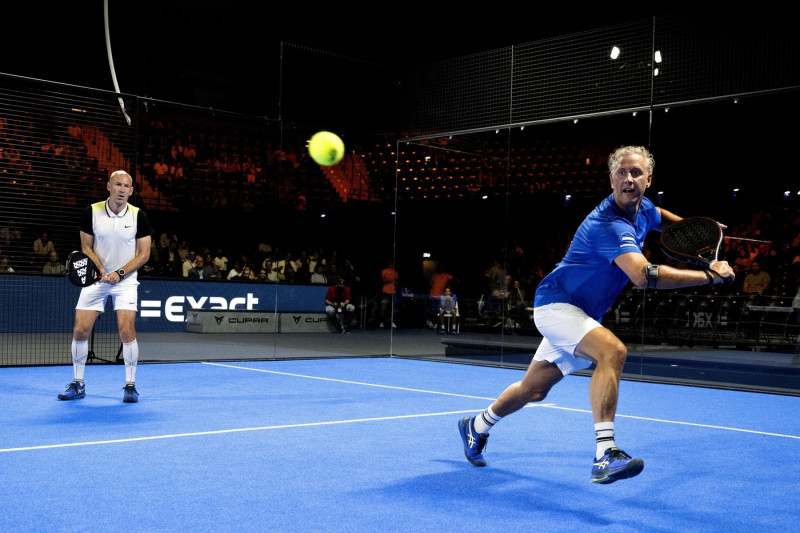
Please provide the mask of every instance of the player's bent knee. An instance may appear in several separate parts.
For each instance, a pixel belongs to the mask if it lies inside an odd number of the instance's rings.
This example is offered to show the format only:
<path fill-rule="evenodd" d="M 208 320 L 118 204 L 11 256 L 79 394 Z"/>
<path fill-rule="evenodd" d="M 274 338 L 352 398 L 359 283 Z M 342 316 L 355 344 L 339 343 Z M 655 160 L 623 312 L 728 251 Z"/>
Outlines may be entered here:
<path fill-rule="evenodd" d="M 606 363 L 615 366 L 621 366 L 624 362 L 627 356 L 627 348 L 621 341 L 617 340 L 604 347 L 604 348 L 597 358 L 597 363 L 600 364 Z"/>

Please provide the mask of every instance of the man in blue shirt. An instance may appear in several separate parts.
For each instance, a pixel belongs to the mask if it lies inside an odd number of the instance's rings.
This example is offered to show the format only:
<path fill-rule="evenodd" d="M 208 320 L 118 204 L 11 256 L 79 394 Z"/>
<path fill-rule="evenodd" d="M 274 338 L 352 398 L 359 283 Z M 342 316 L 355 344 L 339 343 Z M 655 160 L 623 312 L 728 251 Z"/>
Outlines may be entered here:
<path fill-rule="evenodd" d="M 725 260 L 714 263 L 710 270 L 691 270 L 651 264 L 642 251 L 647 233 L 651 230 L 661 231 L 682 218 L 655 205 L 644 194 L 651 184 L 655 162 L 649 151 L 641 146 L 623 146 L 610 154 L 608 162 L 612 192 L 584 220 L 577 230 L 563 259 L 540 283 L 534 296 L 534 321 L 543 338 L 523 379 L 511 385 L 479 416 L 458 420 L 466 458 L 475 466 L 486 466 L 482 453 L 493 425 L 530 403 L 542 401 L 553 386 L 566 375 L 596 364 L 590 383 L 589 390 L 597 446 L 590 480 L 594 483 L 605 484 L 639 475 L 645 463 L 616 447 L 614 425 L 620 377 L 627 353 L 626 346 L 610 331 L 599 322 L 629 281 L 641 289 L 669 289 L 724 282 L 735 277 L 732 269 Z"/>

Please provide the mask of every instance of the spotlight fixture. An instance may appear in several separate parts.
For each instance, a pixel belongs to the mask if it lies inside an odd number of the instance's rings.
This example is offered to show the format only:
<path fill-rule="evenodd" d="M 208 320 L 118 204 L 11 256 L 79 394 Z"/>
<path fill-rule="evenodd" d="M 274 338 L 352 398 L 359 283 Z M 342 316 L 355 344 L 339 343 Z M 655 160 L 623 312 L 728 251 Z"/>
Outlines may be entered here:
<path fill-rule="evenodd" d="M 620 49 L 616 46 L 613 46 L 610 55 L 611 60 L 615 60 L 619 57 L 620 53 Z"/>
<path fill-rule="evenodd" d="M 661 63 L 662 61 L 662 56 L 660 51 L 658 49 L 654 54 L 654 59 L 657 64 Z"/>

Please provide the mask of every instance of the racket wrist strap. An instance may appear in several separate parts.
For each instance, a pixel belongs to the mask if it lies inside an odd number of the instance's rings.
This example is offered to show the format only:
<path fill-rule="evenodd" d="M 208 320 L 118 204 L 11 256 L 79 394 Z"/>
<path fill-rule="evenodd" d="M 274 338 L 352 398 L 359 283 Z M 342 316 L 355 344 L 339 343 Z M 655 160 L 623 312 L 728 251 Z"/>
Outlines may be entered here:
<path fill-rule="evenodd" d="M 712 285 L 715 283 L 715 279 L 713 274 L 711 270 L 707 269 L 704 272 L 708 280 L 708 285 Z"/>

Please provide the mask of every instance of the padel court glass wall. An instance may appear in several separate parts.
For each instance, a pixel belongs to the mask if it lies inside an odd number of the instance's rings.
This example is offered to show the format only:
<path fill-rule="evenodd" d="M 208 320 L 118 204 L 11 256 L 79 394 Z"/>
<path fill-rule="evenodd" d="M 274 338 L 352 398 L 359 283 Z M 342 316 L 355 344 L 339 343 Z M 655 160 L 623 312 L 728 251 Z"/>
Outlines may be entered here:
<path fill-rule="evenodd" d="M 441 338 L 451 362 L 525 367 L 539 338 L 529 310 L 536 284 L 561 258 L 578 223 L 610 191 L 606 159 L 619 144 L 648 145 L 656 156 L 655 178 L 648 196 L 659 205 L 685 216 L 705 214 L 726 223 L 729 236 L 752 240 L 726 239 L 726 258 L 766 243 L 775 253 L 770 291 L 760 295 L 744 294 L 742 285 L 663 292 L 625 290 L 603 321 L 630 345 L 625 377 L 764 389 L 795 389 L 797 367 L 782 368 L 769 362 L 795 352 L 800 327 L 790 302 L 797 290 L 797 237 L 800 208 L 790 129 L 798 122 L 798 18 L 765 16 L 763 20 L 733 18 L 713 24 L 692 18 L 663 17 L 401 69 L 388 69 L 289 44 L 282 50 L 280 91 L 272 117 L 254 116 L 5 75 L 0 78 L 0 211 L 4 253 L 15 271 L 0 276 L 0 366 L 70 364 L 68 346 L 76 290 L 42 273 L 43 259 L 31 257 L 32 241 L 47 232 L 62 260 L 78 245 L 78 221 L 83 206 L 106 197 L 105 182 L 109 171 L 123 167 L 135 176 L 137 193 L 131 202 L 146 209 L 155 226 L 153 271 L 141 273 L 142 289 L 159 286 L 141 312 L 139 327 L 165 333 L 186 331 L 191 309 L 234 309 L 271 315 L 259 326 L 276 335 L 306 335 L 308 354 L 324 352 L 340 338 L 322 320 L 325 306 L 306 280 L 208 282 L 208 292 L 186 284 L 159 244 L 161 233 L 174 234 L 196 251 L 225 252 L 231 267 L 245 256 L 256 275 L 268 255 L 276 261 L 317 252 L 351 280 L 355 310 L 351 338 L 363 333 L 386 340 L 374 356 L 394 355 L 394 341 L 400 333 Z M 460 336 L 441 335 L 429 296 L 430 276 L 439 269 L 452 274 L 461 312 Z M 306 155 L 305 142 L 321 128 L 341 134 L 348 152 L 336 167 L 319 167 Z M 764 363 L 743 372 L 712 361 L 694 367 L 668 355 L 724 350 L 757 355 Z M 113 313 L 107 312 L 97 324 L 92 347 L 98 361 L 116 362 L 119 347 Z M 400 275 L 390 319 L 380 317 L 381 270 L 391 259 Z M 527 296 L 518 302 L 492 295 L 493 275 L 518 281 Z M 280 315 L 304 316 L 314 331 L 280 332 Z M 321 100 L 303 73 L 314 70 L 333 98 Z M 646 246 L 654 261 L 666 262 L 655 239 Z M 256 357 L 270 358 L 277 348 L 267 340 Z M 403 356 L 443 358 L 423 350 Z M 615 45 L 621 52 L 616 60 L 608 56 Z M 764 375 L 753 386 L 753 371 Z"/>

